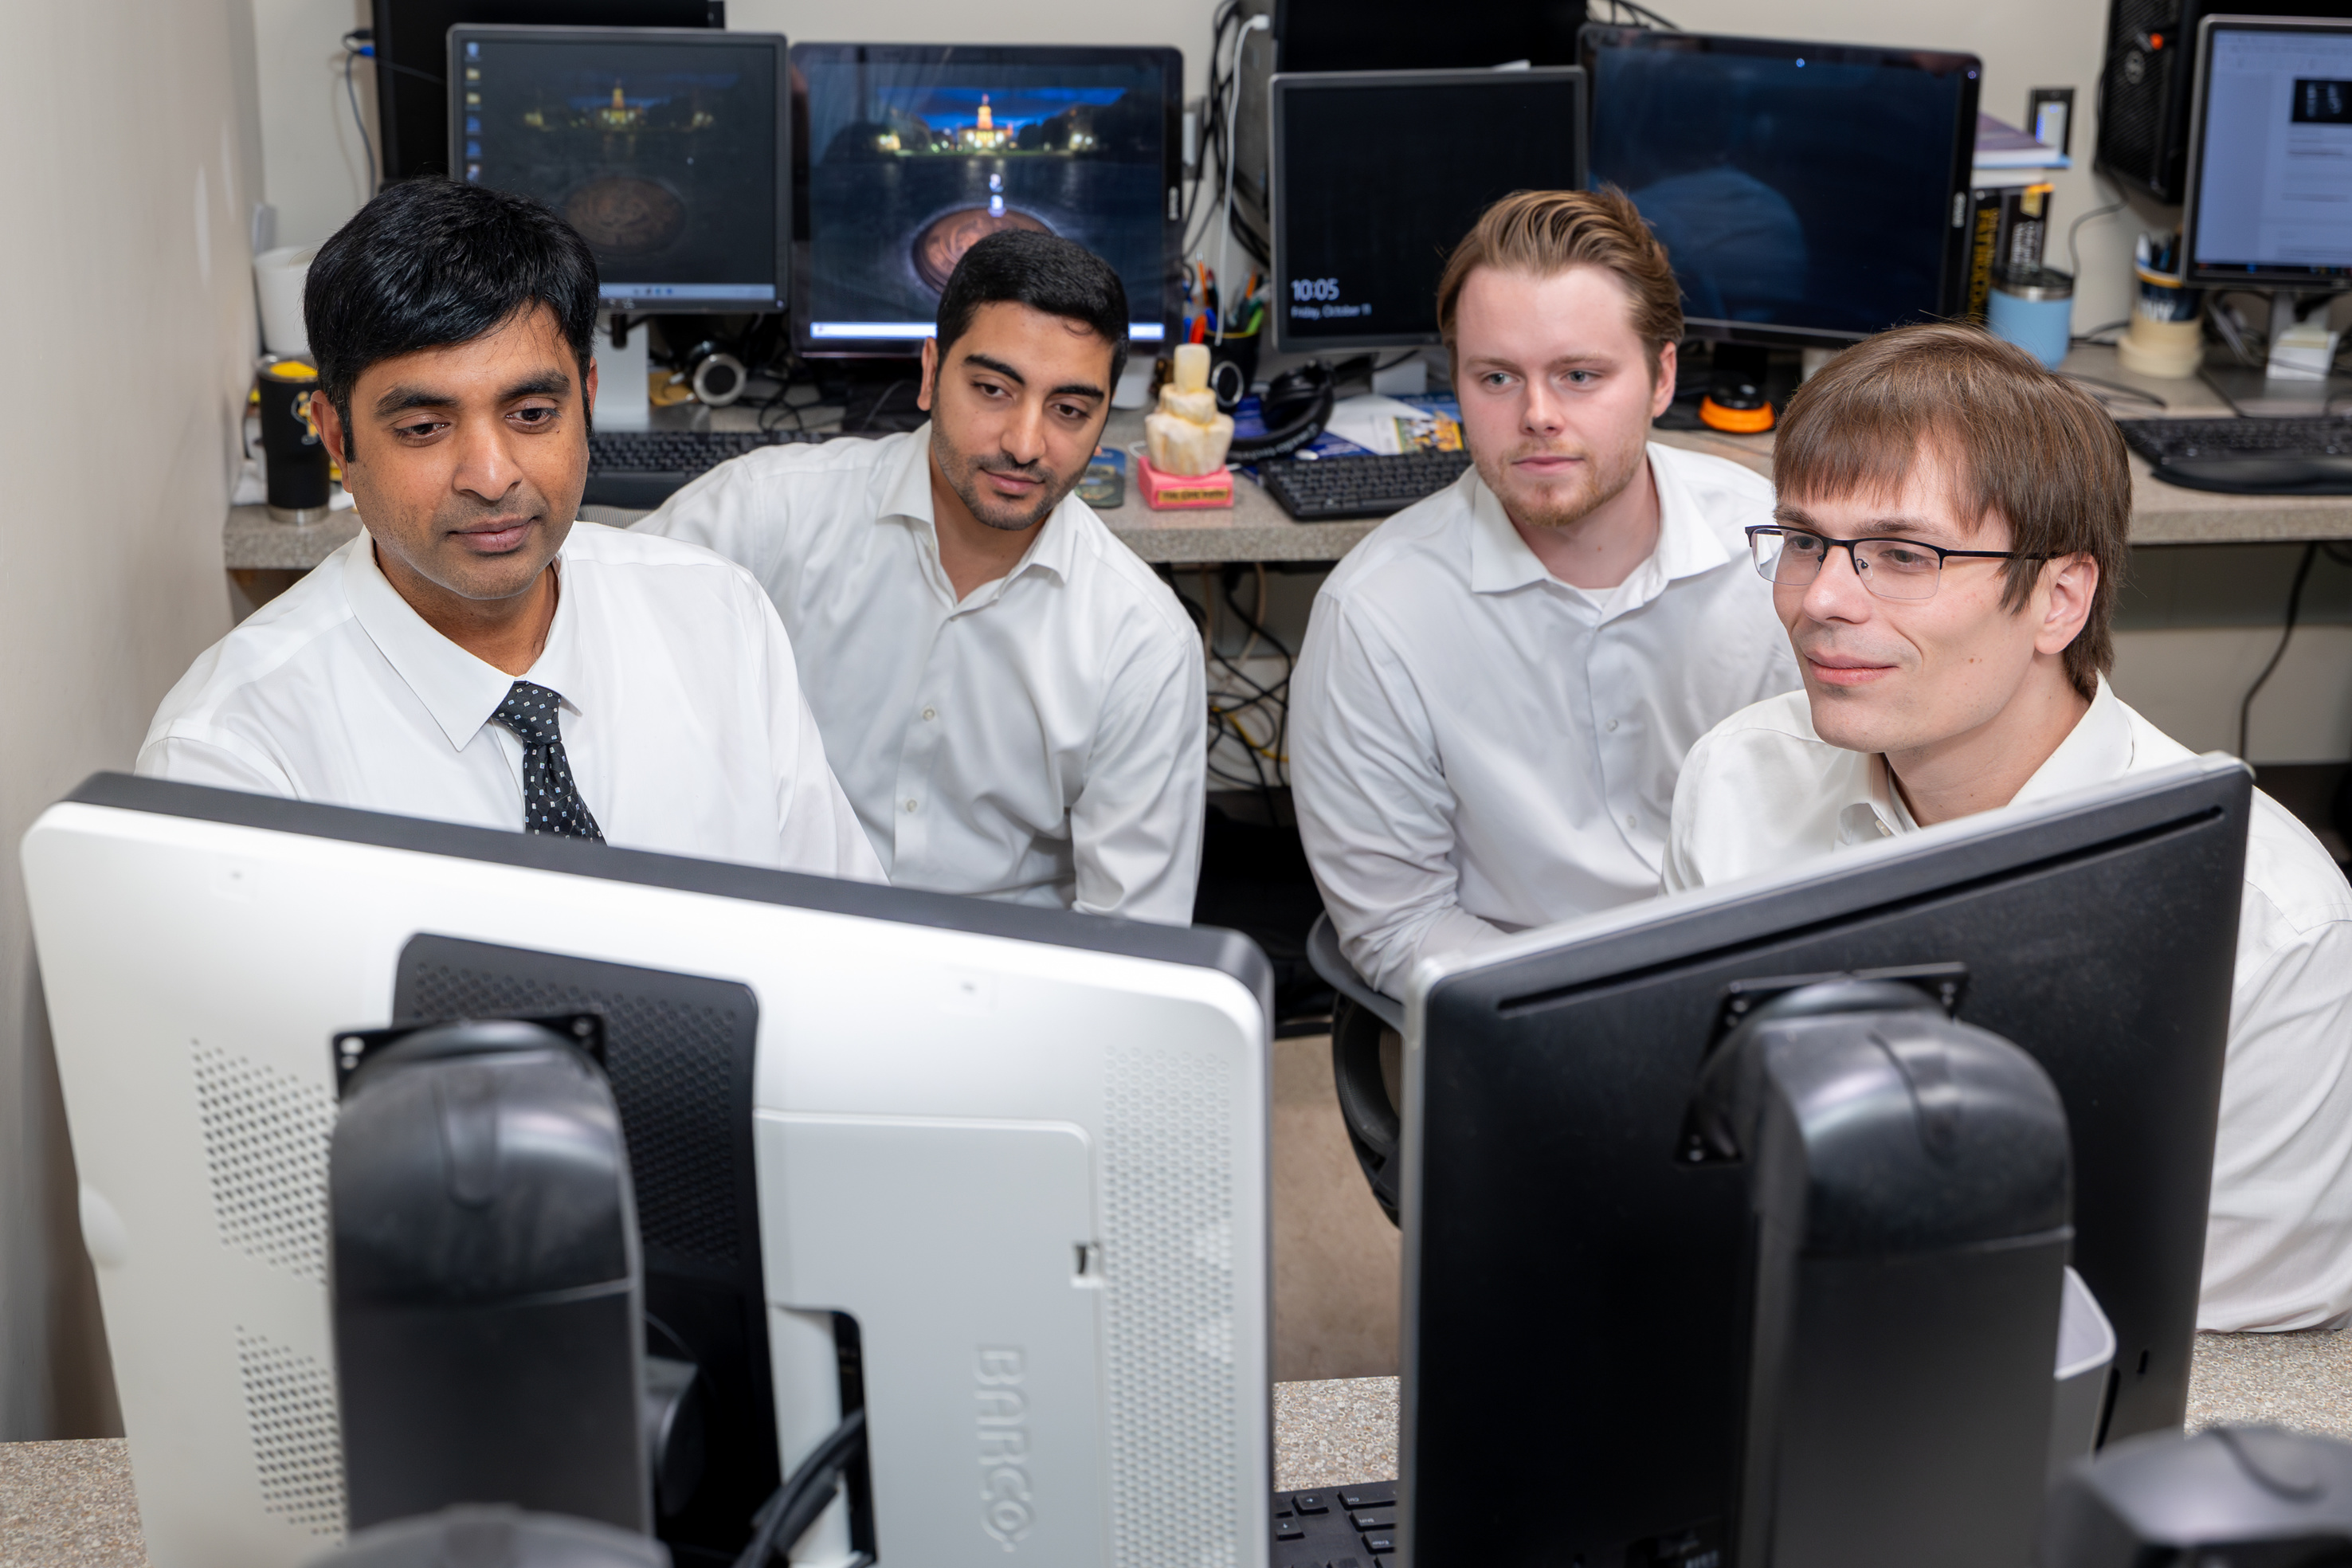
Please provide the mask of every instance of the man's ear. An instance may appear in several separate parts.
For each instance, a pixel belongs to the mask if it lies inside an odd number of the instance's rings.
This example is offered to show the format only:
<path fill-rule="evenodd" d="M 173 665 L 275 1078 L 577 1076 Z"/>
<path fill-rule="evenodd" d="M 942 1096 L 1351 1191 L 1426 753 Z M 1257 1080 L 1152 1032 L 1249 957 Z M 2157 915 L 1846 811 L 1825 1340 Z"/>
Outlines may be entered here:
<path fill-rule="evenodd" d="M 2047 595 L 2035 640 L 2036 652 L 2054 656 L 2072 644 L 2084 629 L 2095 603 L 2099 581 L 2099 567 L 2093 556 L 2080 553 L 2061 557 L 2043 564 L 2041 583 Z"/>
<path fill-rule="evenodd" d="M 314 390 L 310 395 L 310 416 L 319 431 L 322 442 L 335 466 L 348 472 L 351 465 L 347 456 L 345 429 L 331 402 L 323 391 Z"/>
<path fill-rule="evenodd" d="M 583 380 L 583 413 L 593 427 L 593 410 L 596 398 L 599 381 L 599 367 L 596 359 L 592 354 Z"/>
<path fill-rule="evenodd" d="M 940 363 L 939 345 L 936 337 L 924 339 L 921 353 L 921 378 L 917 397 L 918 408 L 926 413 L 931 413 Z"/>
<path fill-rule="evenodd" d="M 1678 356 L 1676 343 L 1667 342 L 1660 346 L 1652 399 L 1651 416 L 1654 420 L 1662 416 L 1673 403 L 1677 386 Z"/>

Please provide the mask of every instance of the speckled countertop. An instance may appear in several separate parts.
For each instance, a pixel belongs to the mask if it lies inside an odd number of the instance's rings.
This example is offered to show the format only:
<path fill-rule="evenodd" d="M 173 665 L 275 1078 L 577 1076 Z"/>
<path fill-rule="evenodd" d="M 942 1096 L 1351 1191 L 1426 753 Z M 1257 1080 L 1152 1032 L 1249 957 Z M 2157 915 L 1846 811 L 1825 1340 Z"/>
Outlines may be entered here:
<path fill-rule="evenodd" d="M 1255 483 L 1237 477 L 1234 508 L 1160 512 L 1149 510 L 1130 488 L 1128 504 L 1101 513 L 1112 531 L 1147 562 L 1177 565 L 1240 562 L 1335 562 L 1376 527 L 1378 519 L 1304 524 L 1292 521 Z M 2275 497 L 2210 494 L 2186 490 L 2153 480 L 2144 459 L 2134 455 L 2133 542 L 2149 544 L 2352 538 L 2352 505 L 2340 497 Z M 225 564 L 231 569 L 307 570 L 356 532 L 356 517 L 347 511 L 310 528 L 275 522 L 261 506 L 231 508 L 224 530 Z M 2116 411 L 2126 416 L 2208 416 L 2228 414 L 2228 406 L 2200 382 L 2154 380 L 2120 370 L 2110 347 L 2083 347 L 2070 355 L 2064 369 L 2120 391 L 2137 390 L 2166 400 L 2163 407 L 2120 403 Z M 1669 445 L 1726 456 L 1769 476 L 1772 437 L 1659 430 L 1653 437 Z M 1106 443 L 1121 447 L 1141 439 L 1141 414 L 1120 411 L 1106 428 Z M 583 508 L 592 521 L 625 524 L 642 512 Z M 751 417 L 747 410 L 715 410 L 713 425 L 729 428 Z"/>
<path fill-rule="evenodd" d="M 125 1445 L 116 1440 L 0 1445 L 0 1568 L 136 1568 L 144 1562 Z M 2196 1345 L 2187 1425 L 2191 1431 L 2221 1421 L 2272 1422 L 2352 1440 L 2352 1335 L 2305 1333 L 2200 1336 Z M 1398 1383 L 1391 1377 L 1275 1384 L 1275 1490 L 1391 1479 L 1396 1473 Z"/>

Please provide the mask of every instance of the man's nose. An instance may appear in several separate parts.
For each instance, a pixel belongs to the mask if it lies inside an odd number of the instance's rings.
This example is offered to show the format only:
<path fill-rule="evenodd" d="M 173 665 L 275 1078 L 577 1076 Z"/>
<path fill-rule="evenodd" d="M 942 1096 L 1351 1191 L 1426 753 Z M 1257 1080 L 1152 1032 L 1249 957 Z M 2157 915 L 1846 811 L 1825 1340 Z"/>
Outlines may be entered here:
<path fill-rule="evenodd" d="M 502 422 L 482 423 L 461 419 L 454 432 L 456 466 L 452 478 L 453 488 L 492 502 L 502 499 L 514 489 L 522 474 L 508 448 L 509 435 Z"/>
<path fill-rule="evenodd" d="M 1874 596 L 1861 575 L 1861 570 L 1851 550 L 1832 543 L 1815 578 L 1805 589 L 1801 606 L 1807 616 L 1814 620 L 1855 622 L 1869 618 Z"/>

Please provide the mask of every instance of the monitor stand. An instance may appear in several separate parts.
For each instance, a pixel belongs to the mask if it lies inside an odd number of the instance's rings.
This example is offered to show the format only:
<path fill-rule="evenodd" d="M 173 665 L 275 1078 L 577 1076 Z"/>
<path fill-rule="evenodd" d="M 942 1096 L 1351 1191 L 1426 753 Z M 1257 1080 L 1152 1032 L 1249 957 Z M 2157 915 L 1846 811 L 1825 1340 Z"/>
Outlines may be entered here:
<path fill-rule="evenodd" d="M 2332 374 L 2313 376 L 2307 367 L 2300 374 L 2283 374 L 2277 346 L 2300 320 L 2297 297 L 2292 290 L 2281 289 L 2270 292 L 2269 339 L 2274 347 L 2269 363 L 2260 369 L 2237 364 L 2208 365 L 2201 370 L 2202 378 L 2242 416 L 2318 418 L 2340 412 L 2352 414 L 2352 377 Z M 2329 295 L 2314 307 L 2324 310 Z"/>
<path fill-rule="evenodd" d="M 642 319 L 632 325 L 624 312 L 600 313 L 594 355 L 598 382 L 593 414 L 593 427 L 603 430 L 646 430 L 652 426 L 648 384 L 649 363 L 647 325 Z"/>

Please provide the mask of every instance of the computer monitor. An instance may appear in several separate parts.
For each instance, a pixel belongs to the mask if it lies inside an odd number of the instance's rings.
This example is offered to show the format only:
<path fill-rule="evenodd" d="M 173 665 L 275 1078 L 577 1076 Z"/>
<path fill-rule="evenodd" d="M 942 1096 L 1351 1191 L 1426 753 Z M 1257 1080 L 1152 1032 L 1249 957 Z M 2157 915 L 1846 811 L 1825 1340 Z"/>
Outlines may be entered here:
<path fill-rule="evenodd" d="M 2331 292 L 2352 283 L 2352 18 L 2296 19 L 2254 16 L 2214 16 L 2204 19 L 2196 36 L 2197 65 L 2184 224 L 2187 280 L 2193 284 Z"/>
<path fill-rule="evenodd" d="M 1492 202 L 1520 189 L 1580 189 L 1583 183 L 1583 72 L 1572 67 L 1507 70 L 1468 69 L 1277 75 L 1272 79 L 1273 312 L 1276 348 L 1286 353 L 1413 346 L 1440 342 L 1435 296 L 1447 255 Z"/>
<path fill-rule="evenodd" d="M 372 40 L 382 174 L 385 183 L 423 175 L 449 174 L 446 76 L 446 33 L 460 24 L 656 27 L 724 27 L 726 0 L 372 0 Z"/>
<path fill-rule="evenodd" d="M 1568 65 L 1575 62 L 1578 33 L 1587 16 L 1586 0 L 1470 0 L 1446 7 L 1442 25 L 1434 26 L 1427 6 L 1417 0 L 1274 0 L 1273 31 L 1277 46 L 1276 68 L 1286 73 L 1493 67 L 1512 64 Z"/>
<path fill-rule="evenodd" d="M 565 218 L 596 253 L 604 309 L 704 314 L 782 310 L 789 301 L 789 111 L 782 35 L 701 30 L 460 26 L 448 33 L 449 133 L 457 178 L 538 198 Z"/>
<path fill-rule="evenodd" d="M 1898 324 L 1950 316 L 1962 306 L 1966 273 L 1967 205 L 1979 97 L 1979 60 L 1970 54 L 1671 33 L 1590 24 L 1582 30 L 1580 59 L 1591 77 L 1590 179 L 1627 191 L 1666 247 L 1682 288 L 1689 334 L 1708 341 L 1832 348 Z"/>
<path fill-rule="evenodd" d="M 1524 934 L 1491 950 L 1423 963 L 1406 994 L 1402 1458 L 1407 1551 L 1416 1563 L 1696 1563 L 1730 1523 L 1746 1329 L 1738 1300 L 1748 1208 L 1745 1169 L 1688 1164 L 1684 1123 L 1702 1062 L 1737 1014 L 1729 986 L 1845 972 L 1965 965 L 1957 1016 L 2018 1044 L 2044 1068 L 2064 1103 L 2073 1147 L 2074 1264 L 2112 1322 L 2119 1342 L 2104 1435 L 2180 1428 L 2190 1367 L 2252 789 L 2242 763 L 2216 756 L 2133 775 L 2111 786 L 1836 852 L 1796 869 Z M 1538 1498 L 1545 1509 L 1501 1508 L 1496 1498 Z"/>
<path fill-rule="evenodd" d="M 920 46 L 802 43 L 792 49 L 796 124 L 796 340 L 810 355 L 912 355 L 933 331 L 941 290 L 965 249 L 985 235 L 1005 229 L 1045 230 L 1085 245 L 1117 269 L 1129 300 L 1129 340 L 1144 353 L 1168 339 L 1177 319 L 1181 163 L 1181 54 L 1169 47 Z"/>
<path fill-rule="evenodd" d="M 1230 932 L 1157 927 L 101 774 L 37 820 L 21 848 L 71 1137 L 148 1550 L 159 1568 L 303 1563 L 341 1533 L 343 1485 L 324 1237 L 326 1142 L 335 1116 L 333 1037 L 404 1016 L 600 1011 L 646 1237 L 649 1349 L 701 1363 L 713 1405 L 765 1401 L 787 1469 L 863 1400 L 869 1510 L 832 1510 L 830 1562 L 869 1549 L 886 1564 L 1021 1559 L 1065 1568 L 1194 1557 L 1264 1568 L 1268 1543 L 1266 1095 L 1269 973 L 1257 949 Z M 673 1540 L 680 1564 L 730 1561 L 750 1529 L 740 1512 L 730 1544 Z M 756 1342 L 730 1344 L 747 1268 Z M 742 1434 L 712 1425 L 711 1464 Z"/>

